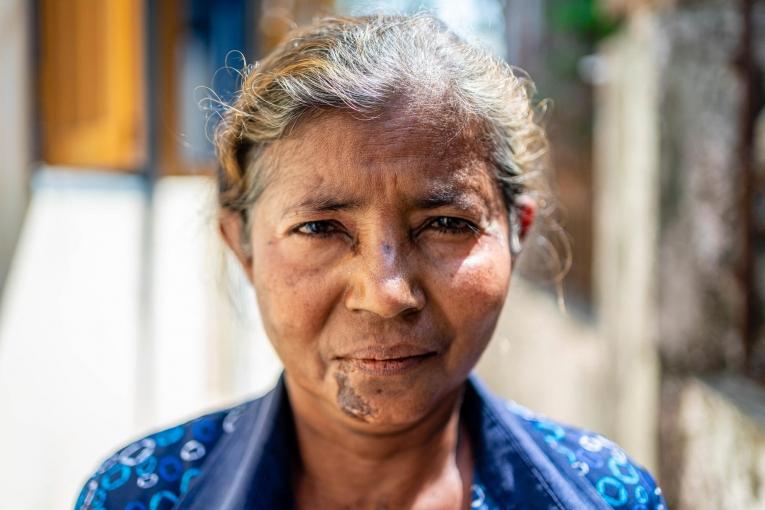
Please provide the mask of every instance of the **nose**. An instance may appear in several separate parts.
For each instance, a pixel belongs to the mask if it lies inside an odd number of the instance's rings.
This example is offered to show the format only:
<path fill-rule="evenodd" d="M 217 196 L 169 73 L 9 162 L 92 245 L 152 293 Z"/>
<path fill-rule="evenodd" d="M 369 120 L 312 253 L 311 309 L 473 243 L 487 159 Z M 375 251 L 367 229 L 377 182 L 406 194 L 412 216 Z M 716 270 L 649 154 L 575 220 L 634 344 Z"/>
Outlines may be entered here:
<path fill-rule="evenodd" d="M 425 296 L 420 286 L 416 284 L 415 274 L 404 247 L 390 239 L 359 247 L 356 251 L 351 272 L 350 287 L 345 299 L 345 307 L 352 311 L 367 311 L 375 314 L 382 318 L 392 318 L 413 311 L 421 310 L 425 303 Z"/>

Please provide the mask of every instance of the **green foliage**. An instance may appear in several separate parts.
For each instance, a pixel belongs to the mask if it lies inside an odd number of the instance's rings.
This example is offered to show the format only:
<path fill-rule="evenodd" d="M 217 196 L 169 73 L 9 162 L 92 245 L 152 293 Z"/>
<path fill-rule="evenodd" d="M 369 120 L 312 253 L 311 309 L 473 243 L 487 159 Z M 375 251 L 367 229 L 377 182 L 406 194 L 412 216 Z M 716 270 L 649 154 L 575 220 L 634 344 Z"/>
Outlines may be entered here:
<path fill-rule="evenodd" d="M 619 20 L 609 17 L 603 10 L 601 6 L 602 0 L 552 0 L 549 4 L 549 14 L 552 28 L 557 31 L 565 32 L 577 35 L 583 40 L 593 44 L 607 37 L 617 30 L 619 26 Z"/>

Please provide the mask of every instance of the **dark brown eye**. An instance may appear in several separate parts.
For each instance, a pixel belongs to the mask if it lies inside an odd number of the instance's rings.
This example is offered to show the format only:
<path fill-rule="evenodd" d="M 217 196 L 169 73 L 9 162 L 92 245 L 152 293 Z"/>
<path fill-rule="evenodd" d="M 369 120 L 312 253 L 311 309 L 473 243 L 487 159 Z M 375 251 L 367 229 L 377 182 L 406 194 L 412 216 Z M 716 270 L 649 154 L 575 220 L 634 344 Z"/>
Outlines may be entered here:
<path fill-rule="evenodd" d="M 295 228 L 294 231 L 299 234 L 314 237 L 327 237 L 342 232 L 333 222 L 321 220 L 323 221 L 313 221 L 304 223 Z"/>
<path fill-rule="evenodd" d="M 430 222 L 430 227 L 441 233 L 448 234 L 478 233 L 478 228 L 469 221 L 458 218 L 442 216 L 444 217 L 439 217 Z"/>

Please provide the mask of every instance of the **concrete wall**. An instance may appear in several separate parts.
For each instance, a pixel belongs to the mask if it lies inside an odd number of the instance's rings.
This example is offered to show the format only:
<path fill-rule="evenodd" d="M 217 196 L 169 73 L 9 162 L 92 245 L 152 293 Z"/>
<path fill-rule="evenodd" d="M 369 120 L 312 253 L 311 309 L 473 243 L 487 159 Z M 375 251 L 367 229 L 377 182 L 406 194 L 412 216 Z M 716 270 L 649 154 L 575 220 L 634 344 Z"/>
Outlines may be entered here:
<path fill-rule="evenodd" d="M 661 177 L 661 218 L 659 266 L 659 319 L 661 350 L 666 369 L 675 373 L 702 372 L 741 367 L 743 343 L 739 332 L 743 290 L 738 278 L 741 261 L 740 199 L 741 167 L 739 160 L 739 131 L 743 92 L 734 64 L 740 43 L 740 21 L 736 2 L 704 1 L 688 7 L 657 13 L 659 49 L 654 57 L 660 64 L 659 77 L 661 122 L 657 124 L 661 139 L 660 173 Z M 765 32 L 758 30 L 761 44 L 765 43 Z"/>
<path fill-rule="evenodd" d="M 602 402 L 610 400 L 608 349 L 605 339 L 599 335 L 596 324 L 589 319 L 566 314 L 559 309 L 554 296 L 516 275 L 512 282 L 508 297 L 493 338 L 477 367 L 478 374 L 497 393 L 551 418 L 593 430 L 609 436 L 614 436 L 609 406 L 604 406 Z M 643 452 L 629 451 L 644 461 L 648 460 Z"/>
<path fill-rule="evenodd" d="M 659 184 L 658 168 L 659 140 L 656 126 L 659 121 L 656 54 L 656 26 L 651 16 L 635 15 L 623 32 L 602 46 L 600 56 L 605 73 L 604 82 L 596 90 L 595 135 L 595 254 L 594 273 L 600 329 L 609 349 L 608 381 L 611 389 L 609 404 L 611 425 L 616 439 L 628 451 L 641 452 L 645 463 L 653 472 L 657 466 L 657 413 L 659 398 L 659 372 L 657 350 L 657 312 L 655 298 L 656 287 Z"/>
<path fill-rule="evenodd" d="M 677 418 L 680 432 L 678 439 L 684 446 L 679 465 L 680 473 L 677 491 L 677 508 L 701 510 L 765 508 L 765 390 L 751 381 L 737 376 L 725 375 L 713 377 L 688 379 L 680 392 Z"/>
<path fill-rule="evenodd" d="M 722 442 L 685 441 L 699 429 L 722 430 L 723 434 L 733 433 L 737 425 L 727 420 L 724 414 L 699 413 L 695 422 L 688 419 L 687 398 L 697 399 L 693 379 L 727 371 L 743 372 L 743 345 L 741 323 L 744 289 L 739 278 L 742 256 L 742 239 L 740 201 L 742 190 L 742 166 L 739 159 L 743 89 L 735 64 L 741 42 L 741 22 L 738 3 L 710 0 L 678 4 L 674 9 L 656 12 L 658 48 L 661 123 L 656 124 L 661 136 L 659 168 L 661 177 L 658 290 L 658 324 L 663 373 L 661 416 L 662 471 L 669 504 L 677 508 L 755 508 L 728 500 L 727 486 L 750 487 L 749 494 L 753 499 L 759 489 L 749 483 L 749 475 L 737 470 L 725 472 L 710 468 L 703 477 L 694 464 L 699 458 L 746 458 L 752 445 L 744 443 L 726 445 Z M 765 47 L 761 8 L 755 19 L 755 49 Z M 706 491 L 688 489 L 703 482 L 710 488 Z M 717 491 L 717 499 L 707 499 L 709 491 Z"/>
<path fill-rule="evenodd" d="M 649 2 L 633 2 L 623 29 L 603 50 L 610 61 L 611 85 L 621 76 L 626 76 L 620 101 L 623 112 L 617 115 L 613 96 L 605 95 L 598 104 L 603 129 L 599 149 L 615 174 L 631 169 L 621 183 L 636 179 L 636 185 L 621 195 L 620 200 L 601 210 L 602 232 L 608 232 L 619 202 L 633 210 L 634 225 L 623 222 L 619 228 L 634 229 L 638 236 L 652 228 L 653 245 L 637 246 L 636 253 L 626 243 L 612 255 L 624 267 L 634 267 L 638 257 L 647 256 L 653 267 L 638 303 L 649 303 L 644 312 L 633 314 L 627 306 L 609 316 L 622 318 L 624 332 L 637 327 L 649 333 L 658 347 L 661 362 L 660 439 L 660 479 L 671 508 L 763 508 L 764 412 L 765 393 L 752 382 L 728 374 L 743 373 L 743 347 L 740 325 L 744 289 L 739 278 L 741 259 L 740 198 L 741 194 L 740 131 L 743 91 L 735 63 L 741 42 L 741 22 L 738 3 L 719 0 L 700 0 L 668 3 L 662 8 L 648 9 Z M 765 9 L 762 2 L 755 3 L 755 64 L 761 74 L 765 67 Z M 651 180 L 653 210 L 644 208 L 641 215 L 635 214 L 634 201 L 643 196 L 649 175 Z M 604 266 L 597 273 L 604 277 L 610 270 Z M 608 189 L 597 193 L 601 200 L 608 196 Z M 629 282 L 628 276 L 609 280 Z M 612 153 L 626 154 L 621 160 Z"/>

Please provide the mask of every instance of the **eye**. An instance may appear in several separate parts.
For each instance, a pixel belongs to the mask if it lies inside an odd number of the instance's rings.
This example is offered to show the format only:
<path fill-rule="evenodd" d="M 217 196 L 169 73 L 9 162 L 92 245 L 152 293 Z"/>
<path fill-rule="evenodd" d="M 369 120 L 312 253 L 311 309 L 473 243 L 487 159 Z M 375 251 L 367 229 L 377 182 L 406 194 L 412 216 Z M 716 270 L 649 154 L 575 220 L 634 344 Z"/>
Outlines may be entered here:
<path fill-rule="evenodd" d="M 329 237 L 338 233 L 342 233 L 342 231 L 333 221 L 320 220 L 322 221 L 310 221 L 297 226 L 293 231 L 294 232 L 305 236 L 322 238 Z"/>
<path fill-rule="evenodd" d="M 442 216 L 434 219 L 426 225 L 440 233 L 447 234 L 461 234 L 470 233 L 475 234 L 479 232 L 479 229 L 472 223 L 463 219 L 445 216 Z"/>

